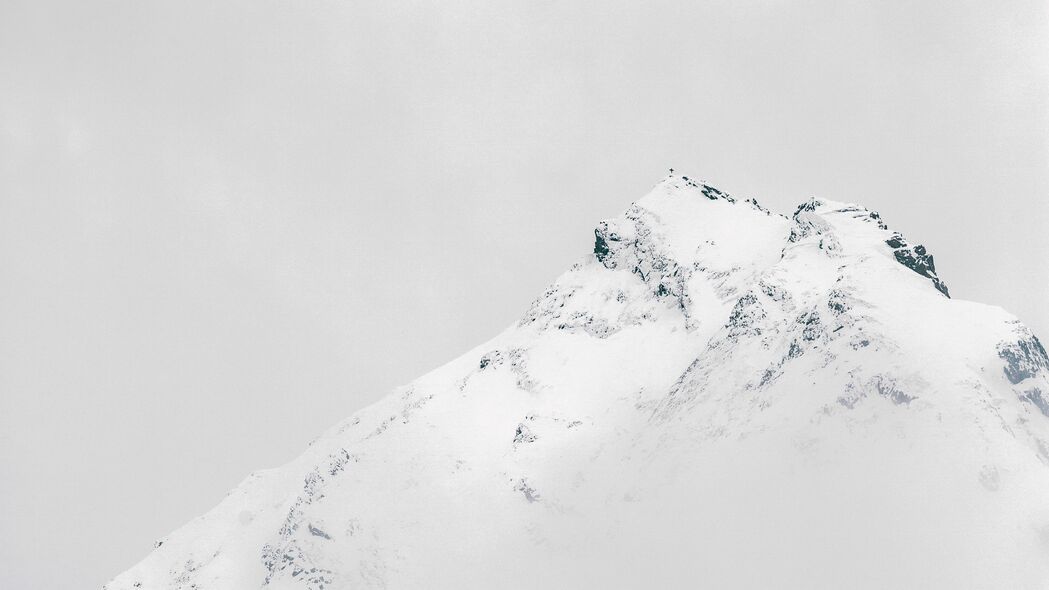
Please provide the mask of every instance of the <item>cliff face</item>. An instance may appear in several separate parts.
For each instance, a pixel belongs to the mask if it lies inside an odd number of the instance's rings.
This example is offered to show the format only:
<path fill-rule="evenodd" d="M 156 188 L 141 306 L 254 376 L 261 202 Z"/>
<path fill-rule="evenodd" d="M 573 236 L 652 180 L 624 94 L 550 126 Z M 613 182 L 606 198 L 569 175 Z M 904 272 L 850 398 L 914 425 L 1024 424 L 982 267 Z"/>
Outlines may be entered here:
<path fill-rule="evenodd" d="M 694 180 L 672 175 L 618 217 L 597 224 L 594 251 L 556 280 L 513 327 L 334 427 L 285 467 L 252 474 L 216 508 L 170 535 L 146 559 L 108 584 L 107 590 L 130 589 L 612 587 L 814 588 L 959 587 L 1044 588 L 1049 582 L 1049 358 L 1035 336 L 1001 308 L 950 299 L 927 251 L 889 230 L 878 214 L 854 205 L 812 199 L 788 218 Z"/>

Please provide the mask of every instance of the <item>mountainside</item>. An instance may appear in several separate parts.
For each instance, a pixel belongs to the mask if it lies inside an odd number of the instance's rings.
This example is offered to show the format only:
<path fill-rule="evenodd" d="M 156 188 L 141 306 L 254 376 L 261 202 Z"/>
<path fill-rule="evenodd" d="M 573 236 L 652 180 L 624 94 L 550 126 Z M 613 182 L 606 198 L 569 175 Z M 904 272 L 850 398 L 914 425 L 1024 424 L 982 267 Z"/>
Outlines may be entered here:
<path fill-rule="evenodd" d="M 594 251 L 556 280 L 518 321 L 495 338 L 389 395 L 321 435 L 302 456 L 281 468 L 253 473 L 213 510 L 166 537 L 146 559 L 108 584 L 105 590 L 173 590 L 401 588 L 1049 588 L 1049 358 L 1033 333 L 998 307 L 950 299 L 929 252 L 888 229 L 877 213 L 855 205 L 812 199 L 786 218 L 687 177 L 670 176 L 620 216 L 597 225 Z"/>

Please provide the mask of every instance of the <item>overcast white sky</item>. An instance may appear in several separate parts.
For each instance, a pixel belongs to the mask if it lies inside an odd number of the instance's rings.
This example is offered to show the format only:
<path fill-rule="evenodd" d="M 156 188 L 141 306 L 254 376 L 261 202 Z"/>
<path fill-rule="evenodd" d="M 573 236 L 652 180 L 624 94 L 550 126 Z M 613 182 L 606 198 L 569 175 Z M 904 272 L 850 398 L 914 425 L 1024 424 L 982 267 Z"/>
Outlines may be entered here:
<path fill-rule="evenodd" d="M 672 166 L 785 213 L 813 194 L 879 209 L 891 227 L 928 246 L 954 297 L 1002 305 L 1049 338 L 1049 6 L 1043 0 L 884 2 L 812 1 L 616 2 L 63 2 L 1 0 L 0 10 L 0 588 L 59 590 L 96 587 L 147 554 L 154 540 L 217 503 L 248 472 L 290 461 L 320 430 L 493 335 L 517 318 L 545 285 L 592 246 L 592 226 L 641 196 Z"/>

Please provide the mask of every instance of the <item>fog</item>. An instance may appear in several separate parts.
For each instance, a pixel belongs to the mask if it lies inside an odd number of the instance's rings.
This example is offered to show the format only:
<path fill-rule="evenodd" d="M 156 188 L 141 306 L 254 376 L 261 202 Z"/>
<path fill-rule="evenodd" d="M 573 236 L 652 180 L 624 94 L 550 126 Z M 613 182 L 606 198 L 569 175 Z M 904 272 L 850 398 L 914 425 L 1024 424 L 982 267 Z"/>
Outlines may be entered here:
<path fill-rule="evenodd" d="M 5 526 L 0 541 L 0 587 L 58 589 L 96 587 L 145 556 L 156 539 L 211 507 L 250 471 L 286 462 L 325 427 L 495 334 L 518 317 L 551 280 L 592 247 L 594 223 L 619 212 L 673 168 L 784 213 L 814 194 L 878 209 L 890 227 L 928 247 L 953 297 L 1003 306 L 1045 337 L 1049 330 L 1049 6 L 1040 1 L 986 2 L 526 2 L 6 2 L 0 5 L 0 500 Z"/>

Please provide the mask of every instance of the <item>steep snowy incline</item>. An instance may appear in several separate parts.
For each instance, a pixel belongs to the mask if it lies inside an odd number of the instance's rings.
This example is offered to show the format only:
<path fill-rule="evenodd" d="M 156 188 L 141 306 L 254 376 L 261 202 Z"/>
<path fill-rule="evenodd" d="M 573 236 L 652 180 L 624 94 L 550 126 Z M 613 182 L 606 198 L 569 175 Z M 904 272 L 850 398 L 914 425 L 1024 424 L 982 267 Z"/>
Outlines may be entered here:
<path fill-rule="evenodd" d="M 950 299 L 928 252 L 888 229 L 876 213 L 854 205 L 812 199 L 787 218 L 687 177 L 670 176 L 620 216 L 597 225 L 594 252 L 553 282 L 517 323 L 493 339 L 328 430 L 300 458 L 281 468 L 252 474 L 212 511 L 168 536 L 145 560 L 107 585 L 107 590 L 566 587 L 872 588 L 1049 587 L 1049 358 L 1034 335 L 999 308 Z"/>

